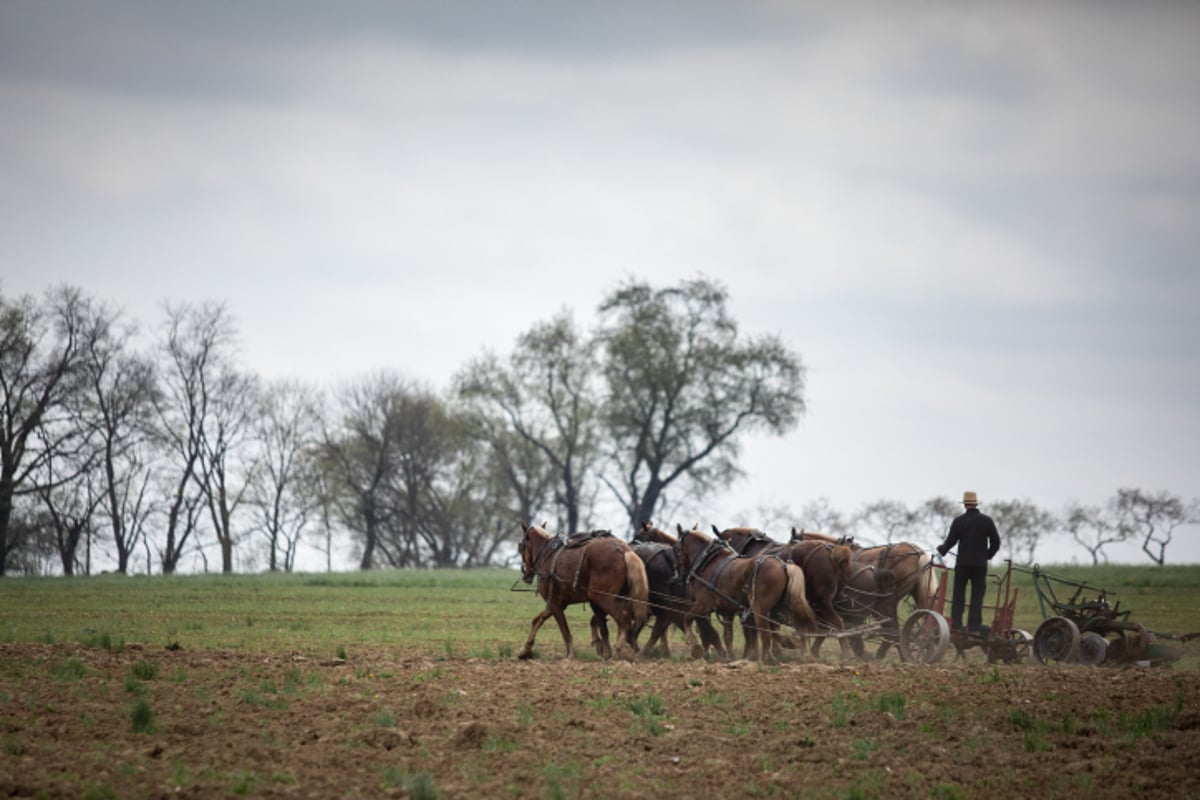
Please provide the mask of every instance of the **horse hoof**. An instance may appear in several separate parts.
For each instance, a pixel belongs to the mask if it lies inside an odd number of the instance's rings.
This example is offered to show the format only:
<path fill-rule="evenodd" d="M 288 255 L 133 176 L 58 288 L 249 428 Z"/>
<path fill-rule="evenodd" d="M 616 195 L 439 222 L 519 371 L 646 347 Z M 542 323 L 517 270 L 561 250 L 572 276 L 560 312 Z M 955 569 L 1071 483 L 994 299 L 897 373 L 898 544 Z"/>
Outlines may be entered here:
<path fill-rule="evenodd" d="M 532 658 L 532 650 L 523 650 L 519 652 L 517 658 L 520 660 L 528 660 Z"/>

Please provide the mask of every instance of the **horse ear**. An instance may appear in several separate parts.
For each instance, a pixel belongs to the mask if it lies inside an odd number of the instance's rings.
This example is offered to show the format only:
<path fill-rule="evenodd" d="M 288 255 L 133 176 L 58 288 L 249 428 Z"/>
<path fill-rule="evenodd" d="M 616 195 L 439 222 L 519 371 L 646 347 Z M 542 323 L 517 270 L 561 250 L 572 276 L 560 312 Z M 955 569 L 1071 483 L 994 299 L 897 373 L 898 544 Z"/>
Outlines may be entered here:
<path fill-rule="evenodd" d="M 677 530 L 680 535 L 682 535 L 684 531 L 683 532 L 683 528 L 681 524 L 677 523 Z"/>
<path fill-rule="evenodd" d="M 519 519 L 519 524 L 524 534 L 528 531 L 528 527 L 524 519 Z"/>

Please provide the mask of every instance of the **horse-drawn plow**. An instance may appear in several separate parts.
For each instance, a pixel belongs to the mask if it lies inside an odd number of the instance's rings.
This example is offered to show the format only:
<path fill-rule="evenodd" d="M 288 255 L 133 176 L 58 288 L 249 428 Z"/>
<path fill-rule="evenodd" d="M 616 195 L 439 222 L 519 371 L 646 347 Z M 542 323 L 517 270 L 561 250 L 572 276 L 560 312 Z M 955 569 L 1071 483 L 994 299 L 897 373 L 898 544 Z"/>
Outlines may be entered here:
<path fill-rule="evenodd" d="M 573 603 L 590 603 L 592 644 L 601 657 L 611 657 L 606 620 L 611 615 L 618 624 L 618 646 L 638 654 L 637 633 L 652 615 L 655 622 L 646 648 L 659 644 L 665 656 L 671 655 L 666 633 L 673 626 L 683 631 L 692 657 L 732 658 L 734 621 L 740 620 L 746 643 L 742 657 L 773 661 L 787 648 L 816 659 L 825 639 L 837 640 L 843 656 L 865 657 L 864 643 L 875 643 L 877 660 L 895 646 L 903 663 L 939 663 L 953 647 L 957 659 L 976 647 L 992 662 L 1019 664 L 1147 665 L 1172 661 L 1182 655 L 1159 640 L 1198 638 L 1200 633 L 1180 636 L 1150 632 L 1110 599 L 1115 592 L 1007 561 L 1004 572 L 987 576 L 995 585 L 991 624 L 977 629 L 950 628 L 945 612 L 950 571 L 918 547 L 905 542 L 869 547 L 795 530 L 791 542 L 777 542 L 752 528 L 705 531 L 678 529 L 675 537 L 646 523 L 629 544 L 604 530 L 570 537 L 552 536 L 536 526 L 527 526 L 521 548 L 524 581 L 533 582 L 548 605 L 533 621 L 521 658 L 530 658 L 537 630 L 549 617 L 557 621 L 569 656 L 573 643 L 562 608 Z M 1031 575 L 1042 619 L 1032 630 L 1016 625 L 1018 588 L 1013 581 L 1014 571 Z M 723 636 L 712 627 L 710 614 L 722 622 Z M 897 607 L 903 600 L 913 609 L 905 616 Z"/>
<path fill-rule="evenodd" d="M 902 625 L 899 646 L 902 659 L 919 663 L 933 663 L 941 660 L 952 646 L 959 657 L 970 648 L 979 648 L 990 662 L 1051 664 L 1064 663 L 1122 665 L 1136 664 L 1143 666 L 1175 660 L 1179 654 L 1158 640 L 1177 638 L 1184 642 L 1200 634 L 1175 635 L 1152 632 L 1129 618 L 1133 612 L 1109 601 L 1116 592 L 1052 575 L 1036 565 L 1025 567 L 1006 562 L 1005 573 L 988 576 L 996 584 L 993 623 L 978 630 L 950 629 L 944 614 L 949 570 L 941 564 L 931 567 L 939 572 L 938 587 L 929 608 L 915 610 Z M 1011 583 L 1014 570 L 1031 575 L 1042 619 L 1033 632 L 1014 625 L 1018 588 Z"/>

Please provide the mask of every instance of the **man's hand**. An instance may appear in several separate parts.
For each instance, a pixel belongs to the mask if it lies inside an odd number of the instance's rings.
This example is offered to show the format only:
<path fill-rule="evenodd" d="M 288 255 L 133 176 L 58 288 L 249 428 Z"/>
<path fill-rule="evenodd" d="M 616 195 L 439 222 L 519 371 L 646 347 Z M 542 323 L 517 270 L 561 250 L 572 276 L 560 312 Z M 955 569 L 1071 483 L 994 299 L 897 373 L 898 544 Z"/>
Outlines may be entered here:
<path fill-rule="evenodd" d="M 947 548 L 943 545 L 939 545 L 936 549 L 939 555 L 944 558 L 947 552 Z"/>

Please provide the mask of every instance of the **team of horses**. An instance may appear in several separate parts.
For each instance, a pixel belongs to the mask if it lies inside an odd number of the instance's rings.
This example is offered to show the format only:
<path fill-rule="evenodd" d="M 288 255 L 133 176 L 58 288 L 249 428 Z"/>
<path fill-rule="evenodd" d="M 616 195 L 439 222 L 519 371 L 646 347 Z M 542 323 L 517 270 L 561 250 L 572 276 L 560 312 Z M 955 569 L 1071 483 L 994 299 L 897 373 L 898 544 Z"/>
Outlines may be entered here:
<path fill-rule="evenodd" d="M 712 533 L 678 526 L 674 535 L 645 522 L 629 543 L 605 530 L 554 536 L 540 526 L 521 523 L 523 535 L 518 548 L 525 583 L 534 583 L 546 606 L 533 618 L 529 635 L 518 656 L 532 658 L 537 632 L 548 618 L 556 620 L 569 658 L 575 653 L 565 610 L 571 604 L 589 603 L 592 648 L 604 659 L 614 655 L 606 622 L 610 616 L 617 626 L 616 655 L 632 659 L 639 654 L 638 633 L 654 618 L 646 652 L 658 647 L 669 657 L 668 633 L 672 627 L 682 630 L 691 657 L 733 658 L 734 623 L 741 623 L 744 641 L 741 657 L 767 662 L 778 661 L 785 650 L 794 650 L 800 659 L 817 659 L 824 638 L 837 637 L 843 657 L 866 658 L 863 631 L 879 633 L 878 659 L 899 637 L 899 604 L 908 597 L 917 608 L 930 608 L 935 588 L 931 557 L 918 546 L 904 542 L 864 548 L 847 539 L 793 529 L 790 541 L 780 542 L 753 528 L 712 529 Z M 723 626 L 720 634 L 711 621 L 714 615 Z"/>

